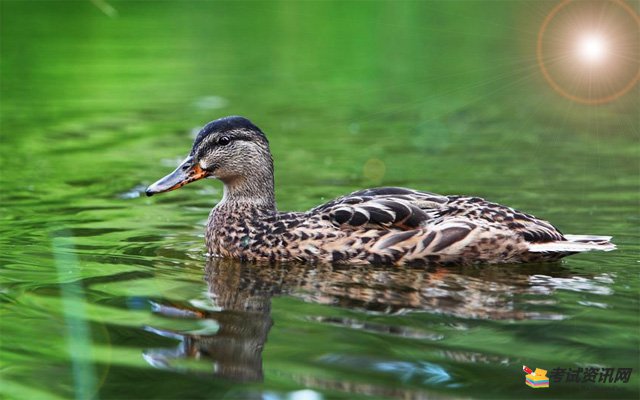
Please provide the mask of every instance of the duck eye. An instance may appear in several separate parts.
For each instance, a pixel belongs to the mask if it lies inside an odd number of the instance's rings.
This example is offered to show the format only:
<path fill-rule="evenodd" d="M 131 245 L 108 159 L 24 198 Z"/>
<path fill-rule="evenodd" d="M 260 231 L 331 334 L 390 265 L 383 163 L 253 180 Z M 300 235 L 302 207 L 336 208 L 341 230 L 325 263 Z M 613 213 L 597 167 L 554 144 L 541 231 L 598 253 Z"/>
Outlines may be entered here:
<path fill-rule="evenodd" d="M 230 137 L 224 136 L 220 138 L 217 143 L 219 144 L 217 145 L 221 145 L 223 146 L 229 144 L 231 141 Z"/>

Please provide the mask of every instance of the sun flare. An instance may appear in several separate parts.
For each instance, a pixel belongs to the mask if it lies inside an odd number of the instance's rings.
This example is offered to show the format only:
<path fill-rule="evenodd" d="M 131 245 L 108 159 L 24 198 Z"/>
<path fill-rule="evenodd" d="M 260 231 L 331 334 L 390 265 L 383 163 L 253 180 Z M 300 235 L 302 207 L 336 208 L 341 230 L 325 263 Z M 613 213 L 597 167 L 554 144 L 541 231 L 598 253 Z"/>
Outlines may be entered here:
<path fill-rule="evenodd" d="M 590 64 L 597 64 L 604 60 L 608 51 L 607 44 L 603 37 L 597 34 L 588 34 L 581 38 L 577 48 L 578 54 L 582 60 Z"/>
<path fill-rule="evenodd" d="M 623 0 L 563 0 L 550 10 L 539 29 L 536 47 L 537 62 L 544 78 L 555 91 L 566 98 L 582 104 L 597 105 L 611 102 L 632 91 L 640 79 L 640 17 L 634 9 Z"/>

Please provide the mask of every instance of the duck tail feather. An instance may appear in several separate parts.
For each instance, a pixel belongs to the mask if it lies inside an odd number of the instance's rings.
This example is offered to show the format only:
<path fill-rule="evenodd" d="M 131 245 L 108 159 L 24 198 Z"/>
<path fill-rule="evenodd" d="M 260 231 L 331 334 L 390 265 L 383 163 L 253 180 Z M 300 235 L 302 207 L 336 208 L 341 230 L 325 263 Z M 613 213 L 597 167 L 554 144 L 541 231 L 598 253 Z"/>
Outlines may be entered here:
<path fill-rule="evenodd" d="M 611 251 L 617 249 L 616 245 L 611 242 L 611 236 L 577 235 L 564 235 L 566 240 L 541 243 L 528 243 L 528 250 L 531 252 L 569 252 L 573 253 L 577 252 L 598 251 Z"/>
<path fill-rule="evenodd" d="M 581 243 L 590 242 L 609 242 L 612 238 L 612 236 L 607 236 L 585 235 L 575 235 L 567 234 L 563 236 L 565 237 L 565 239 L 572 242 L 583 242 Z"/>

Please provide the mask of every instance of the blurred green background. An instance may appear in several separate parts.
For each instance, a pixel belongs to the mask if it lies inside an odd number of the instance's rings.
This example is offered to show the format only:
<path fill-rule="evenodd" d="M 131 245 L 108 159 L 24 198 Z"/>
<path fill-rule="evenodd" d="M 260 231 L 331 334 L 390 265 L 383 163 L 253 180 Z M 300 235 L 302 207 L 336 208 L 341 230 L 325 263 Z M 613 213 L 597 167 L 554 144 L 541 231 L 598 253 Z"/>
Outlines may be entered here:
<path fill-rule="evenodd" d="M 0 200 L 1 394 L 10 399 L 105 398 L 470 398 L 524 398 L 542 395 L 525 386 L 521 364 L 534 368 L 634 367 L 630 383 L 554 383 L 543 395 L 558 398 L 638 398 L 639 389 L 639 225 L 640 96 L 637 87 L 616 101 L 598 106 L 579 105 L 555 93 L 542 77 L 535 58 L 535 43 L 541 23 L 557 1 L 377 1 L 373 2 L 149 1 L 1 1 L 0 6 Z M 274 271 L 248 265 L 219 265 L 205 259 L 202 235 L 207 212 L 221 197 L 221 185 L 208 180 L 151 200 L 140 196 L 144 187 L 170 171 L 189 150 L 194 129 L 222 115 L 246 115 L 267 133 L 275 157 L 277 203 L 282 210 L 301 210 L 365 186 L 398 185 L 447 194 L 474 194 L 548 218 L 566 233 L 613 235 L 620 249 L 612 253 L 579 255 L 559 265 L 366 271 L 318 271 L 290 266 Z"/>

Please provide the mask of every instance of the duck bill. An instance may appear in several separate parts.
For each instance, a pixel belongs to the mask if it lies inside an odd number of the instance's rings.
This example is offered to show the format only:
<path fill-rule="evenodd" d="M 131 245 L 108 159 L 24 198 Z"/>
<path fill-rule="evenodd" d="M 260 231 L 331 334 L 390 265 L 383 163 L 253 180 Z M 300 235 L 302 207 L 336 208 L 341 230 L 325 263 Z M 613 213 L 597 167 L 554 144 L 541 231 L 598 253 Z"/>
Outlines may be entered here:
<path fill-rule="evenodd" d="M 155 194 L 174 190 L 194 181 L 207 177 L 208 173 L 201 168 L 197 163 L 195 163 L 192 157 L 188 157 L 173 172 L 154 183 L 147 188 L 145 192 L 147 196 L 151 196 Z"/>

